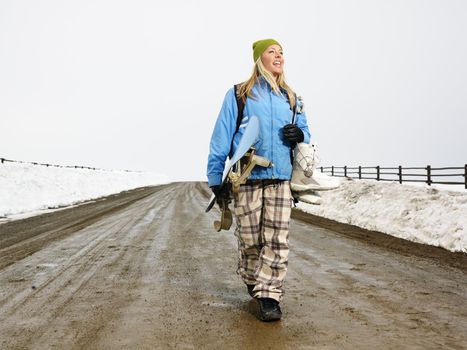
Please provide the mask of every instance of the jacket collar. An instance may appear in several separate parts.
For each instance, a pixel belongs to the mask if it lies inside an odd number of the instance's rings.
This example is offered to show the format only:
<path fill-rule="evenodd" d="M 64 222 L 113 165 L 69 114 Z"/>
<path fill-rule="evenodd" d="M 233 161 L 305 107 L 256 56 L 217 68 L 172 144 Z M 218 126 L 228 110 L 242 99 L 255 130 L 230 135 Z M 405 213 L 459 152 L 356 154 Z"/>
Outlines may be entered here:
<path fill-rule="evenodd" d="M 261 76 L 257 79 L 259 87 L 262 89 L 266 89 L 269 91 L 273 90 L 272 89 L 268 81 L 262 76 Z M 280 88 L 281 93 L 286 97 L 288 96 L 286 90 L 282 88 Z"/>
<path fill-rule="evenodd" d="M 259 76 L 259 78 L 257 80 L 261 88 L 268 88 L 266 89 L 271 90 L 271 87 L 267 80 L 262 76 Z"/>

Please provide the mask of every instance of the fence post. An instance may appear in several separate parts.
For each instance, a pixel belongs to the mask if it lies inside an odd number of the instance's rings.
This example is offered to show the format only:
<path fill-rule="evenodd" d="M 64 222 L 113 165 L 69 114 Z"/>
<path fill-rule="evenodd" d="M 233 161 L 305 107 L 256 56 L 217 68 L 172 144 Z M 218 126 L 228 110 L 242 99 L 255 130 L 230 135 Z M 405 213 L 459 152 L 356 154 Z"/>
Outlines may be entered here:
<path fill-rule="evenodd" d="M 380 166 L 376 166 L 377 174 L 377 181 L 380 181 Z"/>
<path fill-rule="evenodd" d="M 361 166 L 359 166 L 359 179 L 361 179 Z"/>
<path fill-rule="evenodd" d="M 465 189 L 467 189 L 467 164 L 465 164 L 464 167 L 464 175 Z"/>
<path fill-rule="evenodd" d="M 334 176 L 334 166 L 332 166 L 331 172 L 331 176 Z"/>
<path fill-rule="evenodd" d="M 323 166 L 319 167 L 321 168 L 321 172 L 323 173 Z"/>
<path fill-rule="evenodd" d="M 3 164 L 5 159 L 4 158 L 0 158 L 2 164 Z M 466 164 L 466 166 L 467 166 L 467 165 Z"/>
<path fill-rule="evenodd" d="M 432 182 L 431 177 L 431 166 L 429 165 L 428 164 L 426 169 L 427 171 L 427 183 L 430 187 Z"/>
<path fill-rule="evenodd" d="M 399 175 L 398 173 L 399 177 L 399 183 L 402 184 L 402 166 L 399 165 Z"/>
<path fill-rule="evenodd" d="M 347 177 L 347 166 L 344 166 L 344 176 Z"/>

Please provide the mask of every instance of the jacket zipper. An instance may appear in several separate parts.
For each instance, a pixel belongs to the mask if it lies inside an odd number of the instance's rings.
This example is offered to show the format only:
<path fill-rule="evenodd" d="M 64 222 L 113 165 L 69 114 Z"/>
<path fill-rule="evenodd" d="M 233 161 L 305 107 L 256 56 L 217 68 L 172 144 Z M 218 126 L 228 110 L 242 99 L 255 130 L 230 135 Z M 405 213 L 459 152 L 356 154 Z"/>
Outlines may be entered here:
<path fill-rule="evenodd" d="M 271 153 L 271 162 L 274 158 L 273 154 L 274 149 L 273 145 L 274 132 L 273 134 L 274 127 L 274 123 L 273 104 L 272 94 L 272 90 L 269 86 L 269 91 L 271 110 Z M 275 177 L 274 165 L 271 170 L 273 180 Z"/>

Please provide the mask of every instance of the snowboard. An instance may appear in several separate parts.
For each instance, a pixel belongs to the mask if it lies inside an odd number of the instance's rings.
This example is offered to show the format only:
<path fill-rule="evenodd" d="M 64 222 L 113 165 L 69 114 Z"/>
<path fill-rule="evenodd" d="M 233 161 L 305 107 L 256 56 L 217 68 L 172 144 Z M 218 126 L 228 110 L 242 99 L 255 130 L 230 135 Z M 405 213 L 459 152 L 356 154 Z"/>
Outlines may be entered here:
<path fill-rule="evenodd" d="M 236 150 L 232 157 L 227 162 L 224 169 L 222 178 L 221 189 L 227 184 L 229 177 L 228 177 L 234 166 L 249 150 L 257 141 L 259 136 L 259 119 L 255 116 L 251 116 L 248 121 L 243 134 L 240 140 Z M 216 196 L 213 194 L 205 211 L 205 212 L 209 212 L 212 208 L 216 202 Z"/>

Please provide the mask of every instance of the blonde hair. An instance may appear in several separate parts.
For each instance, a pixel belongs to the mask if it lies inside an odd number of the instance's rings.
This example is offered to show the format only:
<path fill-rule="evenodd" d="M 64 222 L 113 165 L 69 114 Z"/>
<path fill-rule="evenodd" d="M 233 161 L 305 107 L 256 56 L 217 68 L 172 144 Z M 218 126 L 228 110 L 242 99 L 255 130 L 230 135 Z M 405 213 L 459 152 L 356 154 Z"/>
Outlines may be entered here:
<path fill-rule="evenodd" d="M 247 96 L 254 99 L 255 97 L 252 91 L 253 87 L 260 77 L 263 77 L 270 85 L 272 89 L 276 94 L 280 95 L 282 91 L 286 92 L 291 105 L 291 106 L 295 106 L 295 94 L 293 90 L 289 87 L 285 81 L 285 76 L 283 72 L 276 78 L 274 77 L 272 73 L 267 70 L 262 62 L 261 57 L 259 57 L 255 63 L 252 74 L 248 80 L 240 84 L 240 85 L 237 91 L 240 98 L 242 98 L 243 102 L 246 103 Z"/>

